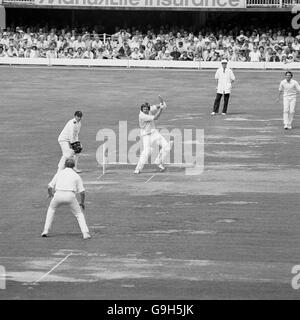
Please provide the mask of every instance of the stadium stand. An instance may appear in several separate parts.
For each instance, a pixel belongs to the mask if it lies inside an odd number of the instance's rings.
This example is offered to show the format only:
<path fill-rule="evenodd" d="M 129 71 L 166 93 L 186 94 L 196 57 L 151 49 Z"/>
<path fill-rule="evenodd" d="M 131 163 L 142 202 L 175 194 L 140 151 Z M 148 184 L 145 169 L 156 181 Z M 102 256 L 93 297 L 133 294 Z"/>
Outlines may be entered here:
<path fill-rule="evenodd" d="M 61 30 L 32 27 L 25 30 L 19 25 L 13 30 L 9 28 L 0 33 L 0 57 L 41 58 L 82 59 L 121 59 L 144 60 L 167 60 L 190 61 L 219 61 L 224 58 L 230 61 L 251 62 L 300 62 L 300 32 L 293 33 L 289 31 L 266 29 L 239 31 L 236 35 L 233 29 L 225 33 L 220 30 L 216 33 L 200 31 L 196 34 L 182 29 L 176 32 L 170 30 L 156 32 L 152 29 L 142 32 L 133 27 L 129 30 L 122 29 L 111 35 L 85 31 L 81 33 L 75 30 Z"/>

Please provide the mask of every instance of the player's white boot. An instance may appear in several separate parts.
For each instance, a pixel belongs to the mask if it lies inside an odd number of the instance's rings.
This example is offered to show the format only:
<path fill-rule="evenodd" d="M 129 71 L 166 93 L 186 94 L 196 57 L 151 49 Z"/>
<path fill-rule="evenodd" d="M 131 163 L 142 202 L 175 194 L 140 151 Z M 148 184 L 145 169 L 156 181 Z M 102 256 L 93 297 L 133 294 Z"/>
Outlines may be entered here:
<path fill-rule="evenodd" d="M 141 171 L 139 169 L 135 169 L 134 174 L 140 174 Z"/>
<path fill-rule="evenodd" d="M 83 239 L 86 240 L 91 238 L 90 234 L 88 232 L 84 232 L 86 233 L 83 233 Z"/>
<path fill-rule="evenodd" d="M 165 171 L 166 167 L 162 164 L 160 164 L 161 165 L 158 165 L 159 170 L 160 168 L 160 172 L 161 172 Z"/>
<path fill-rule="evenodd" d="M 79 168 L 74 168 L 74 171 L 77 173 L 82 173 L 82 170 L 78 169 Z"/>
<path fill-rule="evenodd" d="M 285 130 L 288 130 L 288 126 L 286 124 L 284 127 Z"/>
<path fill-rule="evenodd" d="M 40 235 L 43 237 L 47 237 L 49 235 L 45 232 L 44 232 Z"/>
<path fill-rule="evenodd" d="M 216 113 L 215 112 L 211 112 L 211 115 L 215 115 Z"/>
<path fill-rule="evenodd" d="M 288 125 L 288 129 L 292 130 L 290 129 L 292 129 L 292 125 L 290 125 L 292 124 Z"/>

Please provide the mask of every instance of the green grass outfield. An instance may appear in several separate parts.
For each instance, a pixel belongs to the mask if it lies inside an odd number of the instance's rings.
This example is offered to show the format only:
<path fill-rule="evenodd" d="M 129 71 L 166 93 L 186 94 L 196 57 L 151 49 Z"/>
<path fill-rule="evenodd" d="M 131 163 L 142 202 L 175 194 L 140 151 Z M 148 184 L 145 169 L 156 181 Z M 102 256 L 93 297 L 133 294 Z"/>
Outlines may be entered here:
<path fill-rule="evenodd" d="M 235 71 L 237 80 L 234 86 L 227 117 L 210 115 L 215 94 L 214 71 L 91 69 L 1 67 L 0 91 L 1 97 L 1 157 L 0 264 L 6 268 L 6 290 L 0 290 L 0 299 L 254 299 L 299 299 L 300 291 L 291 289 L 292 267 L 300 262 L 300 238 L 299 199 L 300 167 L 299 158 L 300 118 L 296 113 L 294 130 L 284 132 L 282 121 L 282 102 L 277 103 L 278 86 L 285 72 Z M 159 93 L 168 100 L 168 108 L 158 121 L 159 127 L 205 129 L 205 170 L 200 176 L 186 176 L 183 170 L 171 168 L 164 173 L 157 173 L 154 166 L 147 166 L 145 172 L 138 176 L 133 175 L 133 166 L 109 166 L 107 174 L 99 179 L 101 168 L 97 167 L 95 154 L 100 143 L 95 140 L 98 130 L 105 128 L 117 130 L 119 120 L 128 120 L 128 130 L 138 127 L 139 106 L 146 99 L 154 104 Z M 57 212 L 50 237 L 46 239 L 40 237 L 48 204 L 47 185 L 55 172 L 61 155 L 56 137 L 77 108 L 84 112 L 80 139 L 84 146 L 84 152 L 80 159 L 80 166 L 87 191 L 86 214 L 93 238 L 89 241 L 82 240 L 75 218 L 64 207 Z M 300 73 L 296 73 L 294 78 L 300 80 Z"/>

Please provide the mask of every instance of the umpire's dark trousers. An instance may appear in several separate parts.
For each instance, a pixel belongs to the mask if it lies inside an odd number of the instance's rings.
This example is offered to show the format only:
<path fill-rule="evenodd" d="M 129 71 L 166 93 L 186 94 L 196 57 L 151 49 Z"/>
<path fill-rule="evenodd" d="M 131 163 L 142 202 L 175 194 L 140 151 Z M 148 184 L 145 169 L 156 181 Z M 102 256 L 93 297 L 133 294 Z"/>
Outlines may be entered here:
<path fill-rule="evenodd" d="M 213 112 L 218 113 L 219 111 L 220 104 L 221 98 L 223 94 L 217 93 L 214 104 L 213 111 Z M 227 94 L 224 94 L 224 102 L 223 109 L 222 113 L 227 113 L 227 110 L 229 99 L 230 94 L 229 93 L 225 93 Z"/>

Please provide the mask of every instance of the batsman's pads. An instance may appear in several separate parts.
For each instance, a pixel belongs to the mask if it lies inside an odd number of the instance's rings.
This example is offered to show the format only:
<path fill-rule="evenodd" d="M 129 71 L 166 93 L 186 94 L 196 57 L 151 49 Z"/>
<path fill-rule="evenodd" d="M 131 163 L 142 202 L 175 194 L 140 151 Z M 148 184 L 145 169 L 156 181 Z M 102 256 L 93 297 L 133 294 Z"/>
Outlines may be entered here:
<path fill-rule="evenodd" d="M 81 153 L 81 152 L 83 148 L 80 142 L 79 141 L 75 141 L 77 142 L 71 143 L 71 147 L 74 151 L 76 155 L 77 154 Z"/>

